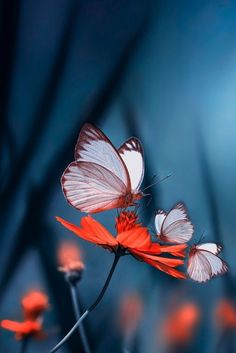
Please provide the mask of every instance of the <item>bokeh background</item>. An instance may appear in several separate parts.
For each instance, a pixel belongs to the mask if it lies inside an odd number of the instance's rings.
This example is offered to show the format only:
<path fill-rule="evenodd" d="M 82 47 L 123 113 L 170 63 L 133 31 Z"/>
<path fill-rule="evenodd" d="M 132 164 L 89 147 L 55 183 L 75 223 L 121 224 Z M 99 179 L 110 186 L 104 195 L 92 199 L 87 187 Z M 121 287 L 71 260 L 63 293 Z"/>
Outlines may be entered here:
<path fill-rule="evenodd" d="M 201 314 L 193 339 L 181 352 L 234 353 L 236 349 L 227 336 L 218 351 L 221 335 L 214 319 L 214 311 L 222 297 L 234 301 L 236 266 L 235 256 L 236 172 L 235 154 L 236 146 L 236 1 L 230 0 L 155 0 L 102 0 L 39 0 L 2 0 L 1 5 L 0 35 L 1 39 L 0 72 L 1 156 L 0 287 L 0 318 L 21 319 L 20 298 L 28 289 L 38 287 L 48 292 L 52 309 L 45 315 L 45 329 L 49 331 L 47 340 L 31 343 L 30 352 L 47 352 L 74 323 L 70 294 L 62 275 L 58 273 L 56 255 L 60 241 L 74 239 L 83 250 L 86 269 L 78 290 L 83 308 L 91 304 L 103 284 L 112 261 L 112 254 L 74 237 L 55 221 L 56 214 L 79 225 L 81 214 L 66 203 L 60 188 L 60 177 L 67 164 L 73 160 L 73 151 L 80 128 L 84 122 L 90 122 L 101 128 L 118 147 L 127 138 L 135 134 L 144 144 L 146 167 L 145 185 L 149 185 L 154 174 L 158 174 L 160 178 L 172 173 L 171 177 L 152 188 L 152 202 L 148 205 L 144 200 L 141 214 L 144 222 L 152 227 L 154 211 L 158 208 L 168 209 L 177 201 L 185 201 L 195 228 L 195 242 L 204 234 L 207 240 L 224 244 L 223 256 L 231 267 L 230 274 L 201 285 L 188 281 L 177 281 L 127 256 L 120 262 L 108 291 L 102 303 L 84 323 L 93 352 L 121 352 L 122 338 L 116 324 L 119 314 L 117 308 L 122 294 L 135 291 L 139 293 L 144 303 L 144 310 L 131 352 L 140 353 L 157 353 L 180 351 L 176 347 L 168 350 L 163 340 L 161 327 L 171 308 L 180 301 L 194 303 Z M 0 330 L 0 351 L 6 353 L 17 352 L 21 347 L 7 331 Z M 60 352 L 68 353 L 83 352 L 78 335 L 74 336 Z M 96 217 L 112 229 L 115 213 L 110 211 Z"/>

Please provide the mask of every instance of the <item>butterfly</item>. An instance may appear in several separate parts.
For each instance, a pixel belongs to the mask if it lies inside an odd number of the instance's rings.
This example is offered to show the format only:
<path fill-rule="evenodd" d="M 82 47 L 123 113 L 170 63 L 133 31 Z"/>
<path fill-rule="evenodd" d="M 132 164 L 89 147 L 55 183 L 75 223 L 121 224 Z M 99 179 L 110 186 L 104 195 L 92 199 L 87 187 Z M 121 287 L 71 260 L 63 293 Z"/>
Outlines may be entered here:
<path fill-rule="evenodd" d="M 136 200 L 142 199 L 143 194 L 139 189 L 143 180 L 144 174 L 144 164 L 143 149 L 141 143 L 138 139 L 133 137 L 129 139 L 117 150 L 109 139 L 101 130 L 94 126 L 88 123 L 82 126 L 75 149 L 75 161 L 69 164 L 62 176 L 61 181 L 63 193 L 69 204 L 83 212 L 94 213 L 115 208 L 124 208 L 134 205 Z"/>
<path fill-rule="evenodd" d="M 203 244 L 198 244 L 191 247 L 189 257 L 188 263 L 187 270 L 189 277 L 195 281 L 200 282 L 205 282 L 215 276 L 223 274 L 228 271 L 228 265 L 217 255 L 221 252 L 222 248 L 221 246 L 214 243 L 201 243 Z"/>
<path fill-rule="evenodd" d="M 179 244 L 188 242 L 191 238 L 193 234 L 194 229 L 192 224 L 188 217 L 186 208 L 183 203 L 178 203 L 167 213 L 162 210 L 157 211 L 155 218 L 155 226 L 158 238 L 162 241 L 166 242 L 175 243 L 179 243 Z"/>

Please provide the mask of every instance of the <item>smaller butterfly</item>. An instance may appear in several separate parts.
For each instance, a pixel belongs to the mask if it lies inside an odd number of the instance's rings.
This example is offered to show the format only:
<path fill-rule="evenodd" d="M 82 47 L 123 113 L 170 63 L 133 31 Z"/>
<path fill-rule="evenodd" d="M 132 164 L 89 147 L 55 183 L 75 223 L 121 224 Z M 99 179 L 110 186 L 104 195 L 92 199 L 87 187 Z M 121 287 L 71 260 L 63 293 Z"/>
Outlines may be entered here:
<path fill-rule="evenodd" d="M 166 242 L 182 244 L 188 242 L 191 238 L 193 234 L 194 229 L 192 224 L 188 217 L 186 208 L 183 203 L 178 203 L 167 213 L 162 210 L 157 211 L 155 218 L 155 226 L 158 238 L 162 241 Z"/>
<path fill-rule="evenodd" d="M 189 277 L 195 281 L 200 282 L 205 282 L 210 279 L 217 275 L 221 275 L 228 271 L 228 265 L 217 255 L 221 252 L 222 248 L 221 246 L 214 243 L 204 243 L 196 245 L 191 247 L 189 257 L 188 263 L 187 270 Z"/>

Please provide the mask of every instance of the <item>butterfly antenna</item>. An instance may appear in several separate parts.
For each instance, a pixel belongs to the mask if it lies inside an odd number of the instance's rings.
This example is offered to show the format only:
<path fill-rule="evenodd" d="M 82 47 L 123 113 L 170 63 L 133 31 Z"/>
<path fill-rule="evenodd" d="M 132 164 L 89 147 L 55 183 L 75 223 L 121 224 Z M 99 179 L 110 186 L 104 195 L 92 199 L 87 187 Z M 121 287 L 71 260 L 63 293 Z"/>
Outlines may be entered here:
<path fill-rule="evenodd" d="M 134 210 L 135 213 L 138 213 L 139 207 L 140 209 L 140 204 L 136 204 Z"/>
<path fill-rule="evenodd" d="M 161 179 L 157 180 L 146 187 L 141 191 L 144 191 L 163 181 L 167 179 L 172 176 L 172 173 L 170 173 Z M 156 175 L 152 178 L 154 179 L 159 176 Z"/>
<path fill-rule="evenodd" d="M 150 207 L 149 206 L 152 200 L 152 195 L 151 194 L 147 194 L 144 196 L 150 196 L 150 197 L 146 205 L 146 207 Z"/>
<path fill-rule="evenodd" d="M 202 242 L 202 240 L 206 237 L 205 232 L 206 231 L 204 231 L 199 239 L 198 244 Z"/>

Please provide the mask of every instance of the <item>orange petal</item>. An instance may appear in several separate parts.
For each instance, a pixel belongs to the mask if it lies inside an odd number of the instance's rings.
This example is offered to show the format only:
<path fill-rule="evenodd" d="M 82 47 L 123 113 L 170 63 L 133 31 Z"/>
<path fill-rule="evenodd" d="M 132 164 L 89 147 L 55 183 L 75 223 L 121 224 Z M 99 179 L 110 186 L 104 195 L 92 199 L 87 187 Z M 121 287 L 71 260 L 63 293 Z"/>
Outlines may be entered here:
<path fill-rule="evenodd" d="M 137 249 L 136 250 L 140 251 L 146 254 L 155 255 L 159 255 L 161 252 L 161 248 L 160 244 L 156 243 L 150 243 L 152 244 L 148 247 L 144 247 Z"/>
<path fill-rule="evenodd" d="M 60 217 L 56 217 L 57 220 L 65 227 L 83 239 L 96 244 L 98 245 L 112 247 L 116 246 L 118 244 L 116 240 L 111 234 L 108 230 L 90 216 L 86 216 L 81 219 L 81 227 L 75 225 L 66 221 Z"/>
<path fill-rule="evenodd" d="M 163 257 L 154 255 L 151 255 L 135 249 L 131 249 L 133 250 L 131 252 L 138 256 L 145 261 L 148 259 L 155 262 L 156 261 L 164 264 L 171 267 L 176 267 L 184 264 L 184 261 L 180 259 L 176 259 Z"/>
<path fill-rule="evenodd" d="M 20 322 L 18 322 L 10 320 L 5 320 L 1 321 L 1 327 L 8 330 L 15 332 L 22 332 L 22 323 Z"/>
<path fill-rule="evenodd" d="M 145 262 L 158 269 L 159 270 L 164 272 L 176 278 L 181 279 L 186 279 L 186 275 L 180 271 L 177 270 L 164 264 L 147 259 L 144 259 Z"/>
<path fill-rule="evenodd" d="M 120 245 L 124 246 L 123 247 L 132 249 L 133 248 L 149 248 L 151 245 L 151 241 L 150 236 L 147 230 L 147 228 L 143 227 L 133 227 L 135 228 L 123 232 L 118 234 L 117 238 L 116 238 Z"/>
<path fill-rule="evenodd" d="M 41 316 L 44 311 L 49 308 L 49 304 L 47 295 L 41 291 L 37 290 L 32 290 L 25 294 L 22 299 L 21 302 L 23 309 L 25 319 L 30 320 L 34 320 Z"/>
<path fill-rule="evenodd" d="M 174 256 L 181 257 L 185 257 L 184 249 L 185 250 L 187 248 L 187 244 L 180 244 L 176 245 L 171 245 L 165 246 L 161 245 L 160 248 L 161 253 L 169 253 Z"/>
<path fill-rule="evenodd" d="M 30 321 L 18 322 L 10 320 L 4 320 L 1 322 L 1 326 L 6 329 L 14 332 L 21 335 L 25 335 L 33 333 L 41 330 L 41 323 L 37 321 Z"/>

